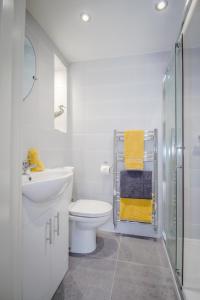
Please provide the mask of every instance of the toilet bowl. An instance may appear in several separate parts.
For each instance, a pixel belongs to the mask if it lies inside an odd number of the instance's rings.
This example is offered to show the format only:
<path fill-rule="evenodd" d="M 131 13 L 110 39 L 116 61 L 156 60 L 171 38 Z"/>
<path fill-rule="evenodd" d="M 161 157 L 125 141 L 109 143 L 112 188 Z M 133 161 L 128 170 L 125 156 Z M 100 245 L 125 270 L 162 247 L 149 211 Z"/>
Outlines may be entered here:
<path fill-rule="evenodd" d="M 96 249 L 96 232 L 97 228 L 107 222 L 111 216 L 112 208 L 111 204 L 102 201 L 81 199 L 75 202 L 72 202 L 69 207 L 69 218 L 70 222 L 69 227 L 70 225 L 69 232 L 70 230 L 69 238 L 70 252 L 75 253 L 84 254 L 92 252 Z"/>

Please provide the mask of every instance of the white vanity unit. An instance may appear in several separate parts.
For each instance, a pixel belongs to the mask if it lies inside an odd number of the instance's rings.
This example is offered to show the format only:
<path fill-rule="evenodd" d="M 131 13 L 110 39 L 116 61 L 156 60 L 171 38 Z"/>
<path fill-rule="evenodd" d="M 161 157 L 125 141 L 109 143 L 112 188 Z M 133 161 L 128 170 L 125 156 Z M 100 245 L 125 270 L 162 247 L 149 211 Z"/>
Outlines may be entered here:
<path fill-rule="evenodd" d="M 23 292 L 23 300 L 50 300 L 61 282 L 68 268 L 68 226 L 69 222 L 68 217 L 68 207 L 71 200 L 73 181 L 73 168 L 68 167 L 46 170 L 40 173 L 31 173 L 31 180 L 28 175 L 23 175 L 22 181 L 23 203 Z"/>

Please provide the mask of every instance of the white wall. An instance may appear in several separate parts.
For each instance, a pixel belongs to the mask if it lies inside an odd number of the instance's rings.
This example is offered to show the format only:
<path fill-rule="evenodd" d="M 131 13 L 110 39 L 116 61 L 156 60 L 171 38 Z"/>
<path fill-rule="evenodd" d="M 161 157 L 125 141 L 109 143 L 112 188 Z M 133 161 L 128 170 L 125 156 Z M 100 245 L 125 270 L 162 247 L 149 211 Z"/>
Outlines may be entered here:
<path fill-rule="evenodd" d="M 0 236 L 1 244 L 0 267 L 0 299 L 9 300 L 19 300 L 21 295 L 21 257 L 20 253 L 21 247 L 21 237 L 20 233 L 21 225 L 20 219 L 21 215 L 21 158 L 20 127 L 20 117 L 22 98 L 22 76 L 23 54 L 24 38 L 25 16 L 25 0 L 0 0 L 0 100 L 1 104 L 0 111 L 0 137 L 1 141 L 0 154 Z"/>
<path fill-rule="evenodd" d="M 55 53 L 65 65 L 68 65 L 62 55 L 35 20 L 27 12 L 26 25 L 26 34 L 30 39 L 34 47 L 36 54 L 37 74 L 38 80 L 36 81 L 32 91 L 23 103 L 23 110 L 22 123 L 23 132 L 22 136 L 23 142 L 23 157 L 26 158 L 28 148 L 35 147 L 39 149 L 42 161 L 44 161 L 46 167 L 54 167 L 66 165 L 68 162 L 69 157 L 68 134 L 66 134 L 54 129 L 54 55 Z"/>
<path fill-rule="evenodd" d="M 102 176 L 99 171 L 101 163 L 107 160 L 111 166 L 113 162 L 113 130 L 138 129 L 151 129 L 158 128 L 159 134 L 159 201 L 161 201 L 161 142 L 162 138 L 161 127 L 162 97 L 162 79 L 168 58 L 168 54 L 159 54 L 132 56 L 124 58 L 120 58 L 79 63 L 75 63 L 70 66 L 70 86 L 71 90 L 70 99 L 70 108 L 71 120 L 70 125 L 72 137 L 72 160 L 75 167 L 75 192 L 74 196 L 77 200 L 81 198 L 98 199 L 112 203 L 112 176 L 106 177 Z M 121 226 L 120 231 L 128 233 L 143 234 L 148 234 L 145 225 L 141 228 L 136 225 L 126 226 Z M 105 228 L 111 230 L 113 229 L 112 220 Z"/>

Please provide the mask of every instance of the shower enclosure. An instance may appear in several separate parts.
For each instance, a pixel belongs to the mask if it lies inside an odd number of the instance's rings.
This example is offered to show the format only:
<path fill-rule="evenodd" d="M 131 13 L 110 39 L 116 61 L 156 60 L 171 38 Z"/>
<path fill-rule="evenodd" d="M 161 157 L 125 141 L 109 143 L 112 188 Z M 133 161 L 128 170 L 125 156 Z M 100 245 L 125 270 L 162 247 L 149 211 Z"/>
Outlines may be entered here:
<path fill-rule="evenodd" d="M 199 30 L 200 26 L 200 0 L 191 1 L 184 21 L 180 36 L 176 44 L 163 81 L 163 204 L 163 236 L 165 240 L 167 252 L 179 287 L 186 300 L 195 300 L 200 299 L 200 190 L 200 34 Z"/>
<path fill-rule="evenodd" d="M 184 236 L 184 279 L 183 283 L 184 291 L 187 300 L 194 299 L 200 299 L 200 30 L 200 1 L 197 1 L 193 14 L 187 28 L 184 33 L 183 42 L 184 40 L 184 54 L 183 58 L 184 68 L 184 137 L 185 152 L 184 155 L 185 159 L 184 184 L 184 211 L 185 209 L 184 218 L 185 233 Z"/>
<path fill-rule="evenodd" d="M 179 42 L 177 42 L 163 81 L 163 193 L 163 213 L 164 217 L 163 234 L 166 242 L 166 246 L 172 266 L 177 275 L 180 285 L 183 283 L 183 209 L 183 104 L 182 89 L 183 85 L 182 81 L 183 75 L 182 60 L 183 56 L 182 37 Z"/>

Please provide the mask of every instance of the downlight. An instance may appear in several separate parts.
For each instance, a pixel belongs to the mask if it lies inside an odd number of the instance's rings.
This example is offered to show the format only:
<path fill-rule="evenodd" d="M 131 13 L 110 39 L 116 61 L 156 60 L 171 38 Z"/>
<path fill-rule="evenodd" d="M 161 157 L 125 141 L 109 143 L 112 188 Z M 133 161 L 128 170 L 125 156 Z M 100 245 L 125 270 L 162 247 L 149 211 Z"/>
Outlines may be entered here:
<path fill-rule="evenodd" d="M 168 2 L 163 0 L 158 2 L 157 2 L 155 6 L 155 9 L 158 11 L 162 11 L 166 9 L 168 5 Z"/>
<path fill-rule="evenodd" d="M 90 21 L 91 20 L 91 16 L 89 14 L 85 13 L 81 13 L 80 17 L 82 21 L 86 23 Z"/>

